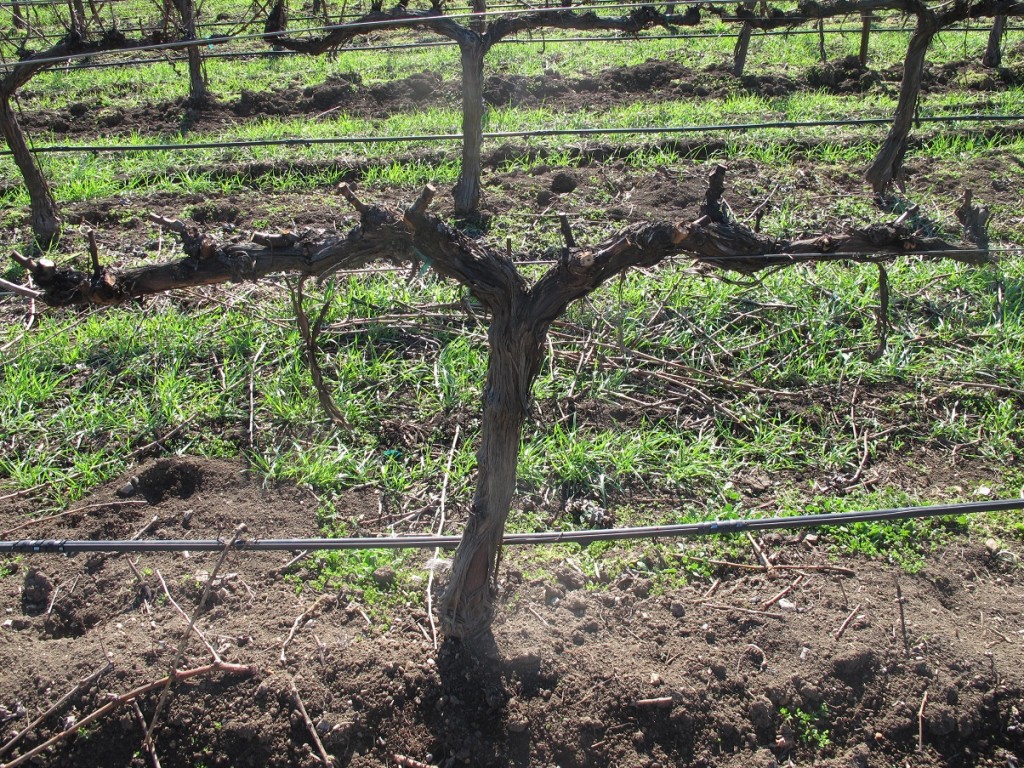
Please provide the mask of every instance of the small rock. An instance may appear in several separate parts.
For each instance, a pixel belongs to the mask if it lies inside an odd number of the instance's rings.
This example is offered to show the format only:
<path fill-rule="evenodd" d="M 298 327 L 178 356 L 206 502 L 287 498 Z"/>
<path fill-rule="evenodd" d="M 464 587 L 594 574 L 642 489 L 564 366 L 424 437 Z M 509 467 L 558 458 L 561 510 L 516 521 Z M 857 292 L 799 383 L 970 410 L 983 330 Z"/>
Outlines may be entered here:
<path fill-rule="evenodd" d="M 116 491 L 116 495 L 123 498 L 131 497 L 137 493 L 141 484 L 140 478 L 136 476 L 133 476 L 123 485 Z"/>
<path fill-rule="evenodd" d="M 684 616 L 686 611 L 685 605 L 678 601 L 673 601 L 669 607 L 670 612 L 673 617 L 680 618 Z"/>
<path fill-rule="evenodd" d="M 525 716 L 517 715 L 509 718 L 507 726 L 507 730 L 511 733 L 522 733 L 529 729 L 529 721 Z"/>
<path fill-rule="evenodd" d="M 780 610 L 787 611 L 795 611 L 797 607 L 795 603 L 787 599 L 784 598 L 779 600 L 777 604 Z"/>
<path fill-rule="evenodd" d="M 650 684 L 653 686 L 658 686 L 662 685 L 663 679 L 661 675 L 657 673 L 651 673 L 650 678 Z"/>
<path fill-rule="evenodd" d="M 999 541 L 993 538 L 988 538 L 985 543 L 986 549 L 990 556 L 994 556 L 998 554 L 1001 550 L 1001 545 Z"/>

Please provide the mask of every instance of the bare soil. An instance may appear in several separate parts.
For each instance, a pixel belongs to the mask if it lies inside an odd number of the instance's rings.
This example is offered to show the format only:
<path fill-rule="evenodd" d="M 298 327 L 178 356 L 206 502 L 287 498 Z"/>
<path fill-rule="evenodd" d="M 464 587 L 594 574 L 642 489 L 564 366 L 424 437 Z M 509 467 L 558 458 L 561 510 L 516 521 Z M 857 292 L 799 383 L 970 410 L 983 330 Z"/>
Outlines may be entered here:
<path fill-rule="evenodd" d="M 427 613 L 420 603 L 370 616 L 357 589 L 295 592 L 303 573 L 301 561 L 281 576 L 293 553 L 231 554 L 219 571 L 195 627 L 225 662 L 246 666 L 245 673 L 212 672 L 175 685 L 156 734 L 155 749 L 162 766 L 316 766 L 320 759 L 292 692 L 293 684 L 328 755 L 344 766 L 398 766 L 397 755 L 435 766 L 773 766 L 780 763 L 828 765 L 1016 766 L 1024 756 L 1024 587 L 1012 558 L 965 540 L 936 553 L 918 575 L 856 558 L 832 562 L 805 536 L 766 536 L 775 570 L 721 568 L 716 588 L 699 581 L 678 590 L 659 591 L 640 573 L 609 583 L 564 564 L 547 579 L 525 579 L 512 552 L 504 568 L 501 603 L 492 636 L 472 644 L 442 640 L 435 649 Z M 75 725 L 114 696 L 165 676 L 219 555 L 215 553 L 145 555 L 31 556 L 5 561 L 9 574 L 0 579 L 0 724 L 4 742 L 109 660 L 113 666 L 96 684 L 76 693 L 2 759 L 9 759 L 61 731 L 71 732 L 32 763 L 59 766 L 149 766 L 139 717 L 129 704 L 80 729 Z M 130 539 L 156 517 L 145 538 L 226 538 L 242 522 L 252 538 L 316 536 L 314 495 L 296 487 L 265 488 L 239 464 L 186 457 L 149 460 L 136 470 L 135 495 L 122 496 L 127 477 L 99 489 L 64 516 L 11 531 L 26 520 L 16 500 L 0 509 L 2 537 Z M 373 517 L 379 506 L 374 491 L 351 492 L 336 502 L 348 515 Z M 211 650 L 193 636 L 178 668 L 199 668 L 212 660 Z M 138 697 L 141 715 L 151 719 L 159 694 Z"/>

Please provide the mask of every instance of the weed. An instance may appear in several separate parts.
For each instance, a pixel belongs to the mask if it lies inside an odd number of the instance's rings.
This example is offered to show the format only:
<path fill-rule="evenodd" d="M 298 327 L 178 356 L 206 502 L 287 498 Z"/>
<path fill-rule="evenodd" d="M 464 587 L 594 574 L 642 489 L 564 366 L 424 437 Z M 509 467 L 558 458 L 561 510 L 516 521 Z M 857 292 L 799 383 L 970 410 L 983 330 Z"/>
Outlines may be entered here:
<path fill-rule="evenodd" d="M 811 711 L 798 706 L 794 708 L 780 707 L 779 711 L 783 719 L 793 729 L 797 742 L 816 750 L 821 750 L 827 748 L 832 744 L 829 729 L 823 728 L 821 724 L 828 721 L 828 707 L 823 703 Z"/>

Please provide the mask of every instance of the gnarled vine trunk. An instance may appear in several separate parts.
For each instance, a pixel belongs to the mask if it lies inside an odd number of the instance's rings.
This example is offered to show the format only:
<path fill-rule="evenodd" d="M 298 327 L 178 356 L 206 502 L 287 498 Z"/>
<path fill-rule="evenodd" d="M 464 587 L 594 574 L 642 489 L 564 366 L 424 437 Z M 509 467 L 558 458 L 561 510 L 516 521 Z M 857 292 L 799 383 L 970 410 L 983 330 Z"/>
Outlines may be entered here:
<path fill-rule="evenodd" d="M 473 40 L 460 42 L 462 71 L 462 120 L 463 138 L 460 175 L 453 192 L 455 212 L 461 215 L 469 214 L 477 210 L 481 195 L 481 187 L 484 102 L 483 96 L 485 44 L 477 37 Z"/>
<path fill-rule="evenodd" d="M 478 478 L 469 519 L 453 561 L 452 572 L 440 606 L 442 625 L 447 634 L 460 637 L 474 637 L 490 627 L 496 593 L 496 577 L 505 523 L 515 490 L 522 427 L 528 413 L 532 387 L 543 358 L 547 325 L 538 328 L 536 319 L 530 317 L 528 294 L 518 292 L 509 299 L 508 307 L 494 313 L 488 333 L 490 352 L 487 376 L 483 396 L 481 443 L 477 452 Z"/>
<path fill-rule="evenodd" d="M 994 18 L 982 62 L 983 67 L 990 68 L 996 68 L 1000 67 L 1002 62 L 1001 55 L 1001 46 L 1002 38 L 1005 32 L 1007 17 L 1004 15 L 999 15 Z"/>
<path fill-rule="evenodd" d="M 189 75 L 189 105 L 194 106 L 203 106 L 209 101 L 209 93 L 204 73 L 202 56 L 198 45 L 191 45 L 186 47 Z M 174 0 L 180 17 L 184 40 L 193 41 L 197 39 L 193 0 Z"/>
<path fill-rule="evenodd" d="M 63 223 L 55 200 L 41 169 L 29 148 L 23 131 L 11 104 L 11 96 L 3 92 L 0 96 L 0 129 L 16 164 L 23 177 L 30 200 L 30 223 L 37 244 L 42 248 L 48 248 L 59 234 Z"/>
<path fill-rule="evenodd" d="M 907 143 L 918 103 L 927 51 L 935 34 L 939 31 L 940 25 L 932 13 L 921 13 L 918 17 L 917 25 L 909 43 L 894 122 L 875 158 L 865 174 L 865 178 L 869 181 L 877 194 L 884 194 L 893 182 L 902 188 L 903 162 L 907 147 Z"/>

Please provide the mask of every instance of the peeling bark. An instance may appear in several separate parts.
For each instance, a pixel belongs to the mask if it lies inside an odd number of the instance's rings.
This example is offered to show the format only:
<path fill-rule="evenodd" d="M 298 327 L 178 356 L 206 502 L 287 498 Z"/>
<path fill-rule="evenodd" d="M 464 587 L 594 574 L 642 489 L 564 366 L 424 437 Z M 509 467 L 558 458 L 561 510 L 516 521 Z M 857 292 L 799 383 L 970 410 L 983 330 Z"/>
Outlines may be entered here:
<path fill-rule="evenodd" d="M 463 136 L 460 175 L 453 192 L 455 212 L 461 216 L 475 212 L 480 202 L 481 192 L 483 126 L 484 102 L 483 97 L 485 48 L 482 41 L 477 40 L 461 44 L 462 80 L 462 122 Z"/>
<path fill-rule="evenodd" d="M 992 27 L 990 32 L 982 62 L 983 67 L 995 69 L 1000 67 L 1002 62 L 1001 51 L 1001 44 L 1003 36 L 1005 33 L 1007 18 L 1005 15 L 999 15 L 994 18 Z"/>
<path fill-rule="evenodd" d="M 11 105 L 10 98 L 5 95 L 0 95 L 0 129 L 16 164 L 23 177 L 30 200 L 30 223 L 35 240 L 40 248 L 47 249 L 59 235 L 63 223 L 55 200 L 39 165 L 29 149 L 23 130 Z"/>
<path fill-rule="evenodd" d="M 488 371 L 483 396 L 480 444 L 477 453 L 477 481 L 469 518 L 453 560 L 451 575 L 439 607 L 442 626 L 447 635 L 459 637 L 473 637 L 487 630 L 491 623 L 497 591 L 497 573 L 505 524 L 515 490 L 522 427 L 529 412 L 532 387 L 543 359 L 547 327 L 530 316 L 526 293 L 517 292 L 500 311 L 493 313 L 488 331 L 489 351 Z"/>
<path fill-rule="evenodd" d="M 932 13 L 923 13 L 918 16 L 917 24 L 908 46 L 898 102 L 893 124 L 875 158 L 865 175 L 877 194 L 884 194 L 892 183 L 903 189 L 903 162 L 907 147 L 907 142 L 917 108 L 927 52 L 933 38 L 941 27 Z"/>
<path fill-rule="evenodd" d="M 206 105 L 209 100 L 209 92 L 205 76 L 202 57 L 199 44 L 186 47 L 190 86 L 188 103 L 195 108 Z M 189 41 L 197 40 L 193 0 L 175 0 L 175 5 L 179 14 L 184 40 Z"/>

